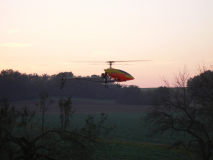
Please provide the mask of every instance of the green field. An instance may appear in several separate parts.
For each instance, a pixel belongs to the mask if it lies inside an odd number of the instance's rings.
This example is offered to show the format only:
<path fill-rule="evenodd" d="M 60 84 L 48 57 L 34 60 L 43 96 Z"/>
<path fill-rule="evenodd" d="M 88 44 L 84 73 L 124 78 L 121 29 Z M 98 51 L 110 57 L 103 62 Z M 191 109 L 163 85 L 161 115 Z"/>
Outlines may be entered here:
<path fill-rule="evenodd" d="M 117 159 L 128 160 L 140 160 L 138 159 L 151 160 L 160 159 L 165 160 L 184 159 L 188 160 L 189 158 L 182 149 L 168 149 L 171 144 L 178 139 L 182 139 L 186 138 L 185 135 L 175 135 L 171 136 L 170 134 L 166 134 L 158 136 L 151 137 L 147 135 L 150 133 L 150 129 L 141 119 L 145 114 L 131 113 L 112 113 L 108 115 L 108 119 L 104 125 L 109 126 L 116 125 L 116 128 L 111 132 L 110 137 L 111 135 L 111 140 L 106 142 L 110 149 L 105 152 L 101 151 L 97 151 L 97 153 L 101 159 L 113 160 Z M 87 115 L 85 114 L 74 114 L 71 120 L 71 126 L 82 126 Z M 47 115 L 47 120 L 53 123 L 57 123 L 58 115 Z M 98 119 L 99 114 L 96 115 Z"/>
<path fill-rule="evenodd" d="M 109 103 L 113 103 L 114 101 L 115 100 L 107 99 L 92 99 L 86 98 L 72 97 L 72 100 L 86 101 L 100 102 Z M 60 98 L 61 97 L 51 97 L 52 100 L 58 101 Z"/>
<path fill-rule="evenodd" d="M 195 159 L 188 156 L 182 149 L 178 148 L 168 149 L 175 141 L 180 140 L 187 140 L 187 136 L 183 134 L 179 134 L 171 135 L 170 133 L 166 133 L 162 135 L 156 136 L 150 136 L 150 130 L 152 126 L 150 124 L 146 124 L 141 118 L 145 116 L 145 113 L 108 113 L 108 118 L 104 125 L 109 127 L 110 126 L 116 125 L 116 128 L 111 132 L 109 136 L 111 137 L 110 141 L 103 142 L 108 146 L 106 151 L 97 150 L 97 154 L 99 159 L 106 160 L 157 160 L 175 160 L 181 159 L 186 160 Z M 82 103 L 75 106 L 77 108 L 81 106 L 81 105 L 85 105 L 85 108 L 94 109 L 89 105 L 102 105 L 102 103 L 106 105 L 105 108 L 109 107 L 113 108 L 116 107 L 112 100 L 102 100 L 79 98 L 72 98 L 73 101 L 81 101 Z M 88 115 L 79 113 L 77 114 L 73 114 L 73 116 L 70 120 L 71 127 L 79 126 L 79 127 L 83 126 Z M 46 119 L 44 120 L 50 124 L 54 125 L 58 124 L 59 120 L 59 114 L 46 114 Z M 55 102 L 60 98 L 57 97 L 53 98 Z M 96 118 L 100 117 L 100 113 L 95 115 Z M 98 101 L 100 103 L 94 103 Z M 131 108 L 132 106 L 128 106 Z"/>
<path fill-rule="evenodd" d="M 140 90 L 145 92 L 148 91 L 152 91 L 158 88 L 140 88 Z"/>

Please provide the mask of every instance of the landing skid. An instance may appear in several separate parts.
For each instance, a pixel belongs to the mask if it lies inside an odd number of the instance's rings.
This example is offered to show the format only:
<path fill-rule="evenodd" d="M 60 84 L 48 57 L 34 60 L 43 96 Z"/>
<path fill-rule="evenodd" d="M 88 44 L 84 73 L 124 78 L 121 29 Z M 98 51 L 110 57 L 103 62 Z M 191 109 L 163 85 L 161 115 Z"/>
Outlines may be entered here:
<path fill-rule="evenodd" d="M 106 83 L 104 83 L 104 87 L 107 88 L 113 88 L 117 87 L 121 88 L 121 87 L 120 83 L 115 84 L 111 84 L 110 82 L 110 84 Z"/>

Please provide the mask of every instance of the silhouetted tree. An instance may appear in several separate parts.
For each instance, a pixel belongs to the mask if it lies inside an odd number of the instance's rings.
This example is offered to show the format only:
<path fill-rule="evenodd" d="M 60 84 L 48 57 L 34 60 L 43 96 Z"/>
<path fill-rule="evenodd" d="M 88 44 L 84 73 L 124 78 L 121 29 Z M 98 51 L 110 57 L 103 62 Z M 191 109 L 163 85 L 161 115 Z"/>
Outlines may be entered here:
<path fill-rule="evenodd" d="M 122 92 L 121 93 L 116 101 L 116 102 L 124 104 L 136 104 L 134 105 L 141 104 L 142 102 L 142 93 L 139 87 L 132 85 L 130 86 L 126 86 L 122 88 Z"/>
<path fill-rule="evenodd" d="M 152 101 L 149 101 L 152 103 L 149 105 L 153 105 L 154 103 L 158 103 L 159 105 L 163 104 L 163 103 L 167 98 L 168 100 L 168 96 L 166 95 L 169 95 L 169 91 L 171 88 L 170 89 L 164 86 L 165 87 L 160 86 L 162 87 L 158 87 L 154 92 L 152 97 Z"/>
<path fill-rule="evenodd" d="M 0 159 L 5 160 L 20 160 L 24 159 L 27 160 L 45 159 L 49 160 L 68 159 L 96 159 L 95 150 L 103 145 L 102 138 L 107 137 L 109 133 L 114 127 L 105 127 L 104 123 L 107 119 L 106 115 L 102 113 L 99 121 L 95 120 L 95 116 L 88 116 L 83 127 L 73 127 L 69 126 L 69 121 L 72 114 L 73 114 L 72 107 L 71 97 L 68 97 L 68 99 L 61 98 L 58 103 L 60 110 L 60 123 L 51 125 L 42 119 L 42 127 L 40 127 L 41 122 L 36 120 L 35 112 L 31 111 L 25 106 L 24 110 L 17 111 L 13 105 L 11 108 L 7 100 L 8 99 L 3 98 L 0 102 Z M 46 92 L 41 92 L 40 96 L 41 100 L 39 104 L 42 109 L 49 109 L 43 104 L 47 103 L 47 96 Z"/>
<path fill-rule="evenodd" d="M 207 105 L 213 106 L 213 71 L 209 70 L 207 70 L 202 73 L 199 74 L 199 75 L 189 79 L 189 82 L 188 80 L 187 85 L 192 95 L 193 94 L 196 98 L 198 101 L 199 99 L 199 103 L 204 104 L 202 105 L 209 106 Z"/>
<path fill-rule="evenodd" d="M 144 119 L 149 125 L 153 125 L 152 133 L 155 135 L 156 134 L 167 132 L 176 133 L 184 133 L 189 136 L 185 140 L 181 139 L 173 144 L 175 146 L 179 145 L 185 147 L 186 150 L 195 152 L 201 156 L 203 160 L 208 160 L 212 157 L 213 141 L 213 112 L 212 105 L 213 103 L 211 94 L 213 90 L 212 85 L 213 74 L 209 71 L 202 73 L 198 76 L 197 76 L 189 80 L 189 75 L 186 68 L 184 68 L 184 71 L 174 78 L 174 85 L 172 89 L 167 81 L 165 81 L 166 87 L 170 90 L 165 92 L 164 92 L 167 98 L 162 100 L 161 103 L 156 102 L 153 106 L 150 111 Z M 188 81 L 188 86 L 186 85 Z M 203 76 L 205 77 L 203 80 Z"/>

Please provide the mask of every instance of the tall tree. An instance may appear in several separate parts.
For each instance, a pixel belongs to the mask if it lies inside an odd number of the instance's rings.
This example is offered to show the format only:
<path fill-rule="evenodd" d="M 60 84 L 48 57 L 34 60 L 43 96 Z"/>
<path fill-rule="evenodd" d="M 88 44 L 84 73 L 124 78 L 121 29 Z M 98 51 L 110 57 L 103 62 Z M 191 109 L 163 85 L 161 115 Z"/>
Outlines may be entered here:
<path fill-rule="evenodd" d="M 174 145 L 175 146 L 179 145 L 184 147 L 187 151 L 191 151 L 196 153 L 204 160 L 208 160 L 212 157 L 213 143 L 213 106 L 212 95 L 213 87 L 209 87 L 213 85 L 212 81 L 213 77 L 212 72 L 207 71 L 189 80 L 189 73 L 185 67 L 183 72 L 180 72 L 178 76 L 175 76 L 172 88 L 166 80 L 165 83 L 169 91 L 164 92 L 165 95 L 163 100 L 159 104 L 157 100 L 148 114 L 144 118 L 148 123 L 153 125 L 152 132 L 153 134 L 157 134 L 166 132 L 177 133 L 184 133 L 187 135 L 187 139 L 181 139 L 175 142 Z M 203 76 L 206 77 L 203 80 Z"/>

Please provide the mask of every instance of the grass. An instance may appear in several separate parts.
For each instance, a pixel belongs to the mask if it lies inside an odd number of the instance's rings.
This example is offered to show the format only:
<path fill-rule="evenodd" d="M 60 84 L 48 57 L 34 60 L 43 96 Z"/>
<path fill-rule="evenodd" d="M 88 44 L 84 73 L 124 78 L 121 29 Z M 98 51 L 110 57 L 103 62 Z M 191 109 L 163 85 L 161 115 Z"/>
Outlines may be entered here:
<path fill-rule="evenodd" d="M 93 99 L 83 98 L 73 97 L 72 100 L 76 100 L 85 101 L 92 101 L 99 102 L 112 103 L 114 102 L 114 100 L 106 99 Z"/>
<path fill-rule="evenodd" d="M 171 135 L 168 133 L 161 135 L 152 137 L 148 136 L 150 132 L 150 126 L 148 126 L 140 119 L 145 115 L 140 113 L 114 113 L 112 114 L 108 114 L 108 118 L 106 122 L 105 121 L 105 126 L 109 126 L 116 125 L 117 127 L 112 131 L 110 135 L 112 139 L 108 142 L 109 148 L 106 152 L 101 151 L 97 151 L 98 155 L 103 159 L 112 160 L 118 159 L 116 160 L 137 160 L 141 159 L 148 160 L 160 159 L 164 160 L 185 159 L 190 159 L 184 154 L 183 150 L 179 149 L 172 149 L 168 150 L 169 146 L 174 142 L 179 139 L 186 139 L 185 135 L 181 134 Z M 71 126 L 79 125 L 79 127 L 83 125 L 87 116 L 89 116 L 85 114 L 74 114 L 71 120 Z M 48 115 L 47 119 L 53 123 L 57 123 L 58 115 Z M 99 117 L 99 113 L 96 117 L 97 118 Z M 110 150 L 111 147 L 114 150 Z"/>
<path fill-rule="evenodd" d="M 152 91 L 158 88 L 140 88 L 140 90 L 145 92 L 148 91 Z"/>
<path fill-rule="evenodd" d="M 150 135 L 150 126 L 146 125 L 146 123 L 142 120 L 140 119 L 146 114 L 136 113 L 112 113 L 110 114 L 106 114 L 108 115 L 108 119 L 105 123 L 106 126 L 111 126 L 116 125 L 116 127 L 111 133 L 111 135 L 112 139 L 116 140 L 134 142 L 142 142 L 160 144 L 171 144 L 177 140 L 179 139 L 183 139 L 185 135 L 179 134 L 171 135 L 168 133 L 162 135 L 151 137 L 147 135 Z M 84 123 L 87 116 L 87 114 L 74 114 L 72 118 L 71 119 L 71 125 L 77 125 L 82 126 Z M 55 121 L 57 118 L 53 116 L 58 116 L 56 115 L 47 115 L 52 117 Z M 95 116 L 98 118 L 99 114 Z"/>
<path fill-rule="evenodd" d="M 154 136 L 147 136 L 151 134 L 150 133 L 151 125 L 148 125 L 140 118 L 146 115 L 143 113 L 112 113 L 108 114 L 108 118 L 104 125 L 109 127 L 114 125 L 118 126 L 110 133 L 111 141 L 105 142 L 108 146 L 106 151 L 97 150 L 97 154 L 101 160 L 140 160 L 156 160 L 154 159 L 163 160 L 172 160 L 181 159 L 185 160 L 190 159 L 184 153 L 181 149 L 173 149 L 168 150 L 168 146 L 175 142 L 175 141 L 180 139 L 183 140 L 188 138 L 184 134 L 180 134 L 170 135 L 168 132 L 162 135 Z M 88 115 L 89 114 L 74 114 L 72 118 L 70 119 L 70 123 L 72 127 L 79 126 L 79 127 L 83 126 Z M 59 121 L 59 114 L 47 114 L 46 117 L 45 122 L 50 122 L 51 125 L 56 125 Z M 109 107 L 113 107 L 112 103 L 114 102 L 110 100 L 100 100 L 94 99 L 76 98 L 74 96 L 73 100 L 86 101 L 96 101 L 109 103 Z M 54 100 L 58 100 L 60 97 L 53 97 Z M 95 115 L 96 119 L 101 115 L 99 114 Z"/>
<path fill-rule="evenodd" d="M 99 102 L 109 103 L 113 103 L 115 101 L 111 99 L 94 99 L 86 98 L 72 97 L 72 100 L 86 101 Z M 61 97 L 51 97 L 52 100 L 58 101 L 60 98 Z"/>
<path fill-rule="evenodd" d="M 108 103 L 114 103 L 115 100 L 111 99 L 98 99 L 84 98 L 76 97 L 72 97 L 72 100 L 85 101 L 99 102 Z M 26 101 L 31 102 L 34 104 L 36 103 L 34 102 L 38 102 L 41 100 L 38 98 L 34 99 L 31 99 L 27 100 Z M 58 100 L 62 97 L 49 97 L 49 101 L 50 99 L 55 101 L 57 101 L 55 102 L 60 101 Z M 24 100 L 19 101 L 15 101 L 11 103 L 24 102 L 26 102 L 24 101 L 26 100 Z M 68 97 L 64 97 L 62 98 L 66 98 Z"/>
<path fill-rule="evenodd" d="M 150 146 L 138 145 L 130 144 L 132 145 L 126 144 L 120 144 L 122 145 L 113 146 L 113 150 L 106 151 L 105 153 L 101 152 L 98 152 L 99 157 L 102 157 L 99 159 L 121 160 L 157 160 L 155 159 L 162 160 L 177 160 L 181 159 L 184 160 L 188 160 L 188 157 L 181 152 L 173 151 L 174 150 L 169 150 L 165 148 L 151 147 Z"/>

